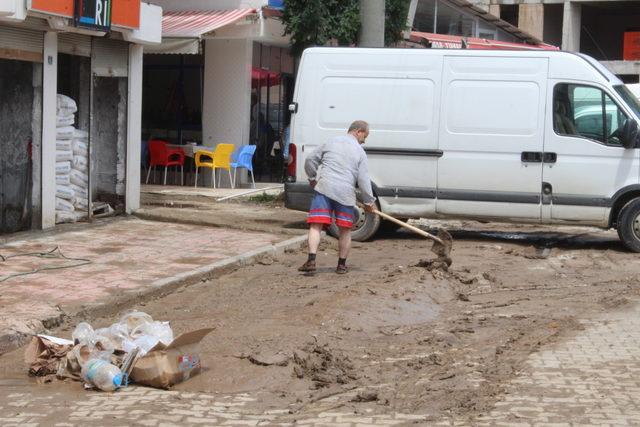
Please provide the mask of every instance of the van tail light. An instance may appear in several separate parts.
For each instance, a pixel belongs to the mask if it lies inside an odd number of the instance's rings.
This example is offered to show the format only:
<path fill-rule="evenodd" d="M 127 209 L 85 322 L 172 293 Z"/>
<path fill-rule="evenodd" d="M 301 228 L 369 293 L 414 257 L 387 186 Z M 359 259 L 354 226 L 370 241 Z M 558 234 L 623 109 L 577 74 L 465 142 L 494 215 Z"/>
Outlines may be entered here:
<path fill-rule="evenodd" d="M 296 173 L 297 148 L 292 142 L 289 146 L 289 155 L 287 161 L 287 169 L 286 167 L 287 179 L 290 181 L 295 181 Z"/>

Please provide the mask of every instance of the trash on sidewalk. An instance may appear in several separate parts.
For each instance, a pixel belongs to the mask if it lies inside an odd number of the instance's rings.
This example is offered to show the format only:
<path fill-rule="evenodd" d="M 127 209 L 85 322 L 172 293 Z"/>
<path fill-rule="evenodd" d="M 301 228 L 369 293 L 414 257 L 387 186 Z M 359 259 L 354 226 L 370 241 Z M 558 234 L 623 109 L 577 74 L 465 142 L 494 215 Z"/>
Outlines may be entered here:
<path fill-rule="evenodd" d="M 35 335 L 25 350 L 25 361 L 29 366 L 29 374 L 33 376 L 42 376 L 55 375 L 58 370 L 58 366 L 73 346 L 73 341 L 58 338 L 45 335 Z"/>
<path fill-rule="evenodd" d="M 89 388 L 94 387 L 106 391 L 113 391 L 126 385 L 130 379 L 137 383 L 154 387 L 168 388 L 193 376 L 200 372 L 201 366 L 198 350 L 199 342 L 214 329 L 201 329 L 183 334 L 174 340 L 172 330 L 168 322 L 155 321 L 145 312 L 134 311 L 124 315 L 119 321 L 106 328 L 94 329 L 89 323 L 82 322 L 77 325 L 72 334 L 73 341 L 44 335 L 35 335 L 25 351 L 25 361 L 29 366 L 29 374 L 33 376 L 44 377 L 43 382 L 49 382 L 54 377 L 86 382 Z"/>
<path fill-rule="evenodd" d="M 185 333 L 179 336 L 168 345 L 158 342 L 147 354 L 136 361 L 131 372 L 131 377 L 136 383 L 153 387 L 167 389 L 196 375 L 201 371 L 201 362 L 198 352 L 199 344 L 204 337 L 211 332 L 214 328 L 206 328 Z"/>

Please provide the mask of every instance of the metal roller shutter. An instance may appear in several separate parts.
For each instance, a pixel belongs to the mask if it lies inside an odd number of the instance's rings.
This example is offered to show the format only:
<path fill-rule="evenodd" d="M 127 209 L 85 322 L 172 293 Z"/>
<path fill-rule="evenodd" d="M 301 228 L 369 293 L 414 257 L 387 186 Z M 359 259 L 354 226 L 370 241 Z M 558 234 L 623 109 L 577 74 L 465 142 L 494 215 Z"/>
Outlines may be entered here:
<path fill-rule="evenodd" d="M 32 30 L 0 25 L 0 58 L 21 60 L 35 62 L 42 62 L 44 38 L 44 33 L 40 31 Z"/>
<path fill-rule="evenodd" d="M 58 52 L 72 55 L 90 57 L 91 55 L 91 37 L 84 35 L 69 33 L 63 33 L 59 35 L 58 42 Z"/>
<path fill-rule="evenodd" d="M 93 38 L 92 51 L 92 70 L 95 76 L 112 77 L 128 77 L 129 44 L 123 41 L 99 38 Z"/>

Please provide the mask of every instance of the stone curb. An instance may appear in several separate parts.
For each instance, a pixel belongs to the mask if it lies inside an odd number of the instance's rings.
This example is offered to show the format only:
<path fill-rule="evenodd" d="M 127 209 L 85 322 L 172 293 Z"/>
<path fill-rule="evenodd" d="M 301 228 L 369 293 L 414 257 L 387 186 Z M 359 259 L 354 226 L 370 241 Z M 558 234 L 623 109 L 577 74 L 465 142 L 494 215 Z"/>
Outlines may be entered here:
<path fill-rule="evenodd" d="M 28 342 L 33 334 L 41 333 L 45 330 L 60 325 L 65 319 L 95 316 L 101 316 L 111 313 L 115 310 L 121 310 L 126 308 L 142 298 L 156 298 L 170 293 L 183 287 L 218 277 L 231 272 L 240 267 L 250 265 L 260 258 L 266 256 L 276 256 L 282 254 L 287 250 L 298 250 L 307 240 L 307 235 L 300 235 L 278 243 L 264 246 L 255 249 L 226 259 L 166 278 L 155 280 L 149 286 L 124 293 L 117 297 L 85 305 L 74 312 L 62 312 L 54 318 L 36 319 L 30 320 L 28 327 L 31 333 L 23 331 L 11 330 L 0 331 L 0 355 L 15 350 Z"/>

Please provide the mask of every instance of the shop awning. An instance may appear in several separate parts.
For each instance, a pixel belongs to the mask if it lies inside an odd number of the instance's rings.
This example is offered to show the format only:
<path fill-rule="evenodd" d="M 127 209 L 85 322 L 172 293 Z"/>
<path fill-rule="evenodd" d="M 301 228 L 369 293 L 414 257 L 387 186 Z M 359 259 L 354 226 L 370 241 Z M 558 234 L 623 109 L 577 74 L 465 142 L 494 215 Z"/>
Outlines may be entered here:
<path fill-rule="evenodd" d="M 168 11 L 163 13 L 162 30 L 162 34 L 163 38 L 199 38 L 203 35 L 242 19 L 251 14 L 257 13 L 255 8 L 246 8 L 245 9 L 219 10 L 181 11 Z"/>
<path fill-rule="evenodd" d="M 514 43 L 494 40 L 450 35 L 427 33 L 412 31 L 410 41 L 426 45 L 425 47 L 435 48 L 456 49 L 498 50 L 559 50 L 557 47 L 547 44 L 542 43 L 536 44 Z"/>
<path fill-rule="evenodd" d="M 244 9 L 217 10 L 177 11 L 167 11 L 163 12 L 162 29 L 162 42 L 157 45 L 147 45 L 144 49 L 145 53 L 158 54 L 200 54 L 200 40 L 205 35 L 223 27 L 234 23 L 257 12 L 253 7 Z"/>
<path fill-rule="evenodd" d="M 252 68 L 252 88 L 256 89 L 265 86 L 275 86 L 280 84 L 281 75 L 278 73 L 270 71 L 258 69 L 259 68 Z"/>

